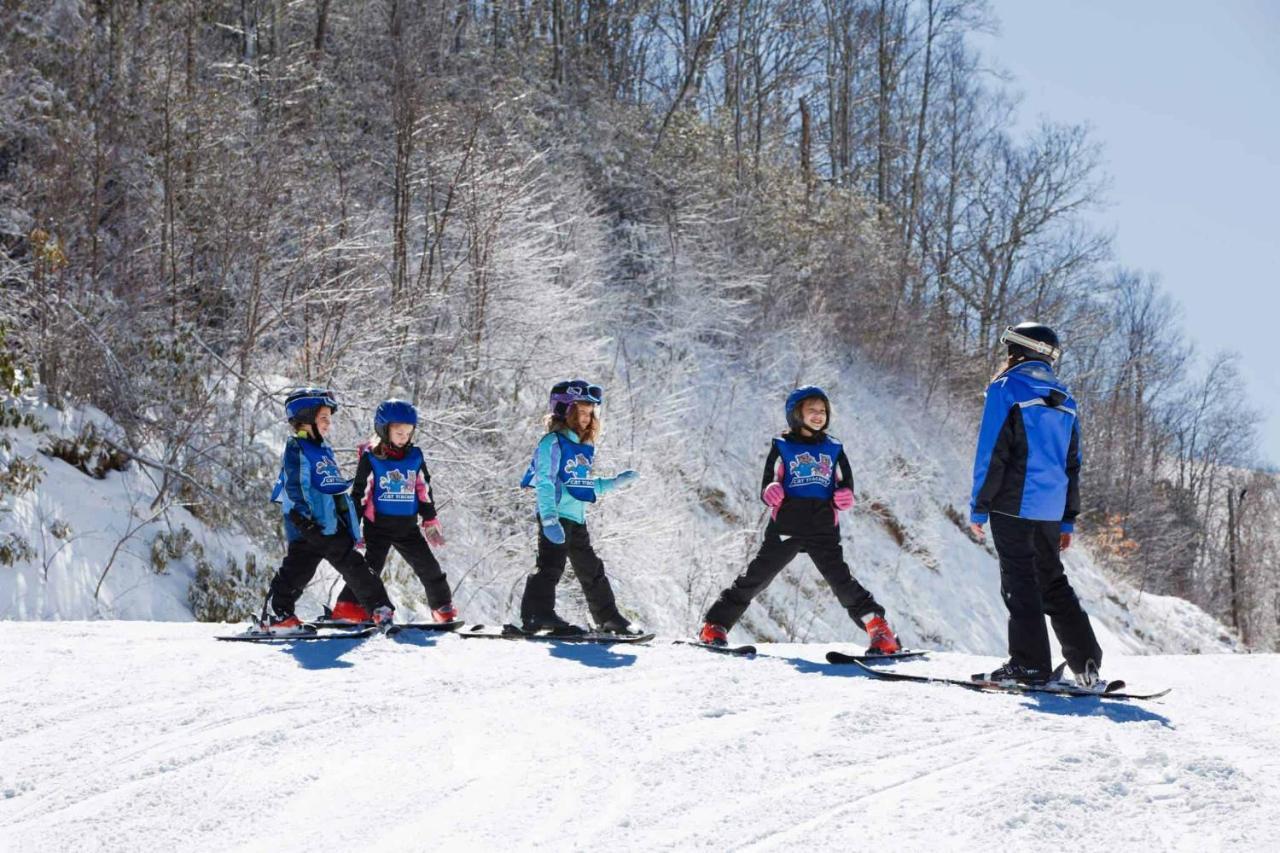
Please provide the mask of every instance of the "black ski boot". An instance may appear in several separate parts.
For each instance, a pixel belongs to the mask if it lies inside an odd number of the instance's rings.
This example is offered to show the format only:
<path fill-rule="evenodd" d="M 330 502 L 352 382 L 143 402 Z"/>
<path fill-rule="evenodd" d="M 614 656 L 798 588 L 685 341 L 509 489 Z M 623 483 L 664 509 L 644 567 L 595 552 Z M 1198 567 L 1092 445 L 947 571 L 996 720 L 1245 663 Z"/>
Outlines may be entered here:
<path fill-rule="evenodd" d="M 522 620 L 522 630 L 526 633 L 545 633 L 554 635 L 567 636 L 586 634 L 586 630 L 565 620 L 553 611 L 553 612 L 539 616 L 525 616 Z"/>
<path fill-rule="evenodd" d="M 1047 669 L 1028 667 L 1009 661 L 992 672 L 986 673 L 976 673 L 971 676 L 971 681 L 982 682 L 1009 683 L 1032 685 L 1043 685 L 1050 681 L 1053 674 Z"/>
<path fill-rule="evenodd" d="M 619 614 L 611 617 L 603 621 L 596 626 L 597 632 L 612 634 L 622 636 L 639 636 L 642 632 L 631 627 L 631 623 Z"/>

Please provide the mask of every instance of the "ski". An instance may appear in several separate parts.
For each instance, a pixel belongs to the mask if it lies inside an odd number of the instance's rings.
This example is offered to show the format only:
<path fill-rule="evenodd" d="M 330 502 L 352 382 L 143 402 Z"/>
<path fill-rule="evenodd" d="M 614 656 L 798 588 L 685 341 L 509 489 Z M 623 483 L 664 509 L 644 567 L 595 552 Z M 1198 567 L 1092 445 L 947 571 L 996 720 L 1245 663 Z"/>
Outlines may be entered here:
<path fill-rule="evenodd" d="M 517 626 L 508 624 L 500 627 L 495 626 L 475 625 L 457 630 L 456 635 L 469 638 L 484 638 L 543 641 L 574 643 L 615 644 L 632 644 L 652 641 L 656 636 L 651 633 L 627 635 L 590 631 L 582 628 L 573 633 L 563 632 L 557 633 L 546 631 L 527 633 Z"/>
<path fill-rule="evenodd" d="M 285 633 L 275 633 L 254 629 L 249 629 L 242 633 L 233 635 L 219 635 L 214 638 L 220 641 L 247 642 L 274 644 L 302 641 L 347 640 L 359 639 L 371 636 L 379 631 L 371 625 L 353 630 L 331 631 L 321 631 L 312 626 L 300 631 Z"/>
<path fill-rule="evenodd" d="M 394 623 L 395 627 L 402 629 L 441 632 L 453 631 L 461 627 L 465 624 L 462 620 L 455 620 L 448 622 L 420 622 Z M 372 622 L 354 622 L 321 618 L 310 623 L 320 629 L 352 631 L 363 630 L 374 626 Z"/>
<path fill-rule="evenodd" d="M 867 654 L 851 655 L 836 651 L 829 651 L 826 655 L 827 662 L 831 664 L 873 663 L 890 662 L 919 658 L 927 655 L 927 651 L 909 650 L 905 650 L 888 654 Z"/>
<path fill-rule="evenodd" d="M 1148 700 L 1160 698 L 1168 694 L 1170 689 L 1142 694 L 1124 692 L 1125 683 L 1119 680 L 1109 682 L 1103 691 L 1090 690 L 1059 682 L 1048 682 L 1042 685 L 1025 685 L 986 681 L 978 681 L 909 674 L 875 668 L 856 660 L 851 663 L 875 679 L 952 685 L 979 692 L 990 692 L 1020 694 L 1048 694 L 1072 698 L 1090 698 L 1128 700 Z"/>
<path fill-rule="evenodd" d="M 729 646 L 720 646 L 701 642 L 701 641 L 685 639 L 678 639 L 672 642 L 678 644 L 699 647 L 716 653 L 734 656 L 753 656 L 757 654 L 757 648 L 753 645 Z"/>

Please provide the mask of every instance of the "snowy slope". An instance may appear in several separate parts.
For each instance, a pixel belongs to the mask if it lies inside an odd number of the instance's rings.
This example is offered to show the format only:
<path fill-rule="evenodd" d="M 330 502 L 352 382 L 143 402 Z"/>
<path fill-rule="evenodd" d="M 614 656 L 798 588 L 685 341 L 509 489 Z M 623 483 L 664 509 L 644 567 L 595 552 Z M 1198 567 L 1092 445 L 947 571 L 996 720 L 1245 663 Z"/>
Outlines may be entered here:
<path fill-rule="evenodd" d="M 598 456 L 604 473 L 635 466 L 643 474 L 636 486 L 608 497 L 590 511 L 592 539 L 606 563 L 624 613 L 651 628 L 670 635 L 693 633 L 711 600 L 743 569 L 758 545 L 765 515 L 758 494 L 760 472 L 770 439 L 782 426 L 781 402 L 791 382 L 760 379 L 778 367 L 740 365 L 707 368 L 690 393 L 706 396 L 696 428 L 663 428 L 664 408 L 671 399 L 670 380 L 635 381 L 630 393 L 615 395 L 605 409 L 606 431 Z M 891 623 L 909 645 L 995 655 L 1004 648 L 1006 619 L 993 550 L 973 543 L 964 530 L 975 414 L 941 400 L 926 400 L 855 362 L 836 372 L 795 371 L 827 388 L 835 406 L 833 433 L 843 441 L 852 463 L 859 504 L 842 522 L 847 557 L 855 575 L 888 608 Z M 252 552 L 261 566 L 274 567 L 280 555 L 225 531 L 212 531 L 178 507 L 159 520 L 147 522 L 153 488 L 137 465 L 95 481 L 62 462 L 34 452 L 42 438 L 19 429 L 12 453 L 36 457 L 46 476 L 39 489 L 16 500 L 13 514 L 0 517 L 0 529 L 18 529 L 41 547 L 38 558 L 0 572 L 0 619 L 190 619 L 186 593 L 194 569 L 190 559 L 175 560 L 161 576 L 148 564 L 149 542 L 162 530 L 186 525 L 215 566 Z M 428 426 L 420 435 L 449 543 L 439 554 L 465 618 L 481 621 L 514 619 L 525 574 L 533 567 L 534 531 L 528 520 L 533 497 L 515 486 L 538 432 L 533 418 L 512 427 L 500 466 L 477 471 L 451 437 L 442 443 Z M 1066 555 L 1072 581 L 1095 620 L 1105 652 L 1210 652 L 1238 647 L 1219 623 L 1183 600 L 1139 594 L 1098 568 L 1083 545 Z M 799 557 L 757 601 L 734 630 L 734 639 L 775 641 L 858 640 L 865 636 L 840 607 L 806 556 Z M 394 556 L 388 568 L 389 587 L 403 614 L 426 614 L 422 588 L 408 567 Z M 337 573 L 323 567 L 300 604 L 303 615 L 316 612 L 336 594 Z M 351 448 L 363 435 L 365 416 L 343 409 L 335 435 L 338 448 Z M 561 585 L 560 610 L 571 619 L 587 619 L 580 592 L 569 574 Z M 45 408 L 39 412 L 56 432 L 74 433 L 81 417 L 104 419 L 100 413 L 61 413 Z M 139 530 L 121 546 L 97 600 L 92 593 L 110 554 L 132 526 Z M 71 540 L 54 542 L 46 532 L 53 517 L 69 521 Z"/>
<path fill-rule="evenodd" d="M 191 620 L 188 588 L 195 573 L 195 561 L 189 544 L 185 556 L 156 565 L 152 559 L 152 544 L 158 534 L 176 534 L 185 527 L 211 564 L 222 567 L 230 557 L 242 563 L 246 554 L 269 560 L 245 535 L 210 529 L 182 506 L 153 507 L 157 489 L 147 470 L 133 462 L 123 471 L 109 470 L 101 480 L 90 476 L 62 460 L 39 452 L 55 437 L 74 438 L 89 424 L 108 437 L 120 432 L 105 414 L 91 407 L 61 410 L 28 400 L 22 410 L 36 417 L 46 430 L 36 433 L 26 427 L 3 431 L 10 447 L 0 447 L 0 464 L 17 458 L 30 460 L 41 467 L 41 482 L 35 489 L 7 500 L 7 513 L 0 513 L 0 535 L 12 531 L 24 536 L 34 551 L 34 558 L 0 568 L 0 619 L 84 619 L 89 618 Z"/>
<path fill-rule="evenodd" d="M 669 644 L 613 649 L 417 636 L 280 647 L 214 643 L 215 625 L 102 622 L 54 624 L 0 623 L 0 696 L 0 850 L 24 850 L 596 850 L 984 849 L 1055 850 L 1105 843 L 1109 849 L 1272 850 L 1280 827 L 1280 731 L 1273 722 L 1280 691 L 1280 658 L 1270 655 L 1110 657 L 1106 669 L 1137 687 L 1173 687 L 1164 700 L 1138 704 L 976 694 L 952 687 L 878 682 L 821 663 L 824 645 L 768 646 L 774 658 L 734 659 Z M 902 668 L 963 675 L 996 660 L 947 653 Z"/>

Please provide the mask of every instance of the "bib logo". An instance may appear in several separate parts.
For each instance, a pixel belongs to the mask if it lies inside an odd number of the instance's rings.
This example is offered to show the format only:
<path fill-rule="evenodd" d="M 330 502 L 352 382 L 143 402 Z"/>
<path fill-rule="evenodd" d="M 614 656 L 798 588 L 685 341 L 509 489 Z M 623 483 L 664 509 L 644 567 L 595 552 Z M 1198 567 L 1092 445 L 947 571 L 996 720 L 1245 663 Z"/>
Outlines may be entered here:
<path fill-rule="evenodd" d="M 591 463 L 584 454 L 579 453 L 567 461 L 564 467 L 564 472 L 569 481 L 585 480 L 590 477 Z"/>
<path fill-rule="evenodd" d="M 816 459 L 810 452 L 804 452 L 797 455 L 789 466 L 791 481 L 790 485 L 794 487 L 815 484 L 825 486 L 830 484 L 833 470 L 832 458 L 826 454 L 820 454 Z"/>
<path fill-rule="evenodd" d="M 416 471 L 412 477 L 406 477 L 404 473 L 396 468 L 379 478 L 378 483 L 380 493 L 379 497 L 385 501 L 410 501 L 416 498 L 415 491 Z"/>
<path fill-rule="evenodd" d="M 315 463 L 315 476 L 318 480 L 320 489 L 346 483 L 342 477 L 336 461 L 331 458 L 323 458 Z"/>

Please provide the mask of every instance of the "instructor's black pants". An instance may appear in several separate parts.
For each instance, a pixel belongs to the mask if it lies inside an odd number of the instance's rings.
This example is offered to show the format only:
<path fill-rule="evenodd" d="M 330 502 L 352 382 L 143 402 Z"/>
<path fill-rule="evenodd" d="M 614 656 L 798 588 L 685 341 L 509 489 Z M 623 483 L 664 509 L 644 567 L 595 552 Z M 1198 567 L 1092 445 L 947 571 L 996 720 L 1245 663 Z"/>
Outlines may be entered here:
<path fill-rule="evenodd" d="M 566 560 L 571 564 L 582 587 L 593 622 L 597 625 L 620 616 L 612 589 L 603 563 L 593 550 L 586 526 L 561 517 L 560 521 L 565 533 L 565 543 L 558 545 L 546 538 L 539 523 L 538 551 L 535 571 L 527 577 L 521 604 L 521 620 L 551 615 L 554 611 L 556 587 L 565 569 Z"/>
<path fill-rule="evenodd" d="M 337 534 L 328 536 L 318 533 L 305 534 L 303 539 L 289 541 L 286 555 L 270 586 L 270 601 L 273 612 L 278 615 L 292 614 L 298 599 L 314 575 L 321 560 L 326 560 L 334 566 L 352 590 L 359 603 L 368 610 L 391 605 L 386 590 L 379 576 L 371 571 L 362 555 L 354 547 L 354 541 L 341 529 Z"/>
<path fill-rule="evenodd" d="M 392 546 L 409 565 L 423 584 L 430 608 L 436 609 L 452 602 L 452 595 L 446 576 L 424 538 L 416 523 L 404 524 L 401 529 L 388 529 L 367 522 L 363 527 L 366 545 L 365 558 L 370 570 L 377 575 L 381 575 Z M 349 583 L 343 588 L 338 597 L 338 601 L 354 602 L 358 600 Z"/>
<path fill-rule="evenodd" d="M 1081 672 L 1089 659 L 1100 665 L 1102 654 L 1088 617 L 1067 579 L 1059 554 L 1061 523 L 1054 521 L 1036 521 L 994 513 L 990 517 L 992 536 L 1000 561 L 1002 595 L 1008 610 L 1008 648 L 1011 661 L 1019 665 L 1047 670 L 1052 669 L 1049 639 L 1044 617 L 1048 616 L 1068 664 L 1073 672 Z"/>
<path fill-rule="evenodd" d="M 743 574 L 739 575 L 730 587 L 724 590 L 706 614 L 705 621 L 731 628 L 741 617 L 752 600 L 770 584 L 781 570 L 801 552 L 807 553 L 831 588 L 839 602 L 859 625 L 863 624 L 863 617 L 869 614 L 883 615 L 884 611 L 871 594 L 853 578 L 848 564 L 844 561 L 838 526 L 822 533 L 780 537 L 775 523 L 771 521 L 766 528 L 762 546 Z"/>

